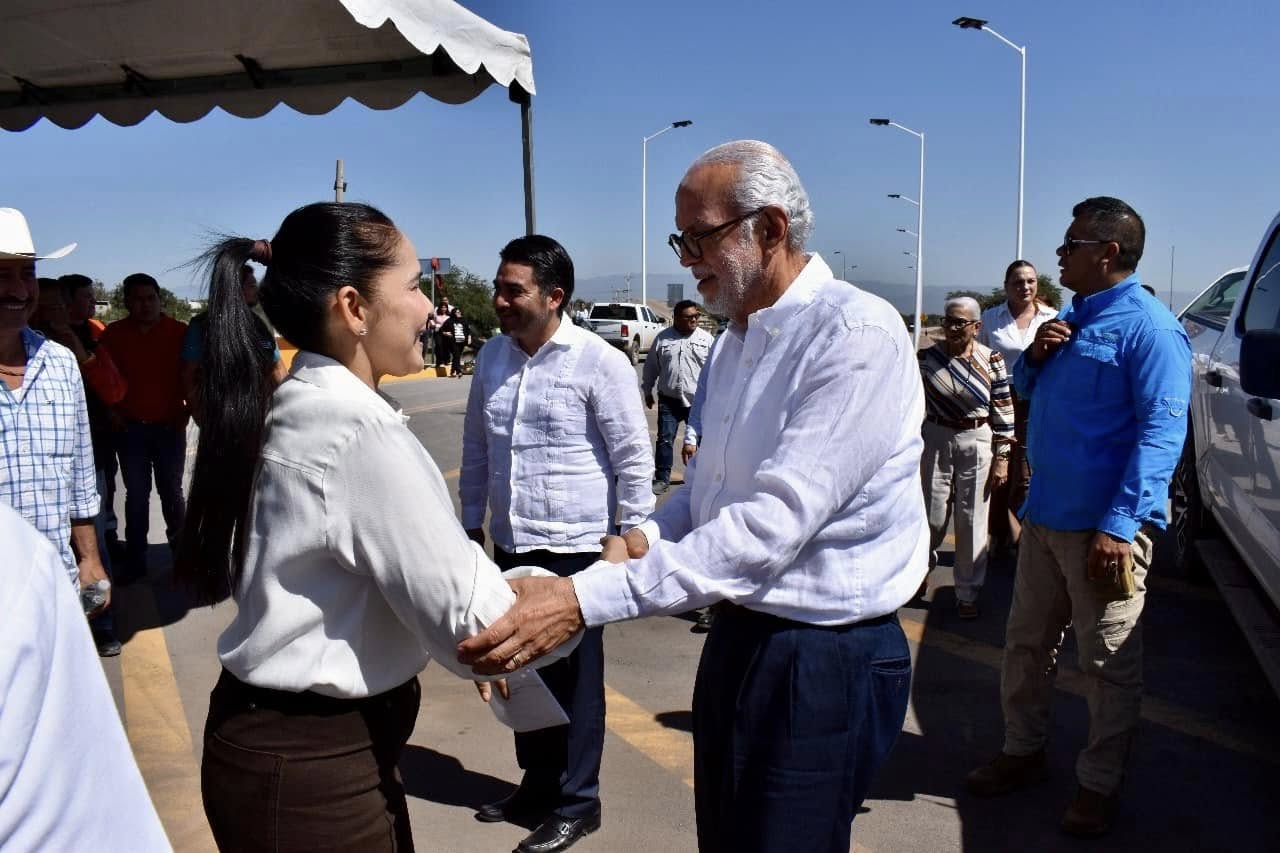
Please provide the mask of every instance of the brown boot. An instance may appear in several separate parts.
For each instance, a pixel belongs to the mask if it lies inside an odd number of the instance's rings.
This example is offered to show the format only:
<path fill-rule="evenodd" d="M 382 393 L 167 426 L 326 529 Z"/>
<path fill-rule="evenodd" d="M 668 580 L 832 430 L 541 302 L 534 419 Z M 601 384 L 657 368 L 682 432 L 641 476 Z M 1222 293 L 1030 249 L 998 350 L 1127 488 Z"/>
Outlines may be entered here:
<path fill-rule="evenodd" d="M 1012 792 L 1048 778 L 1043 749 L 1024 756 L 1014 756 L 1002 752 L 993 760 L 969 773 L 965 780 L 966 789 L 974 795 L 982 797 L 992 797 Z"/>
<path fill-rule="evenodd" d="M 1093 838 L 1105 835 L 1111 828 L 1112 813 L 1114 809 L 1114 797 L 1096 792 L 1081 785 L 1073 801 L 1064 813 L 1060 826 L 1063 832 L 1076 837 Z"/>

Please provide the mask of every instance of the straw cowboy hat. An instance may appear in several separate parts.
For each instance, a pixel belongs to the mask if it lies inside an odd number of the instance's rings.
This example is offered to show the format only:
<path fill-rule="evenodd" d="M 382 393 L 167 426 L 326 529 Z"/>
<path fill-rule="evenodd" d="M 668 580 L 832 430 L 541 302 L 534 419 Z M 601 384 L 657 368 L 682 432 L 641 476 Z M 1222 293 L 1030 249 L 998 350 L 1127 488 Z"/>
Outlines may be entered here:
<path fill-rule="evenodd" d="M 30 231 L 26 219 L 19 210 L 11 208 L 0 208 L 0 260 L 35 260 L 56 259 L 64 257 L 76 248 L 77 244 L 73 243 L 52 252 L 41 254 L 36 253 Z"/>

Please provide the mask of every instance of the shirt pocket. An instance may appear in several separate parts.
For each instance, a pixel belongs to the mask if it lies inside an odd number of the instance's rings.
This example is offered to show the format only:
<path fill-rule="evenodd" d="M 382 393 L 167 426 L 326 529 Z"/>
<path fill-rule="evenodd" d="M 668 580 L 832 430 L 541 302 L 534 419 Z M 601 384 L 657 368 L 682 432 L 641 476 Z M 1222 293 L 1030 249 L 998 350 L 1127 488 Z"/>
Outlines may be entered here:
<path fill-rule="evenodd" d="M 44 391 L 31 401 L 32 405 L 28 410 L 27 427 L 31 440 L 33 453 L 51 459 L 65 459 L 68 466 L 75 452 L 77 440 L 76 400 L 68 391 L 61 389 L 50 389 Z"/>
<path fill-rule="evenodd" d="M 1079 360 L 1078 364 L 1081 373 L 1082 389 L 1088 389 L 1090 393 L 1089 399 L 1094 407 L 1106 408 L 1124 398 L 1126 377 L 1120 366 L 1118 347 L 1115 342 L 1089 337 L 1082 337 L 1075 342 L 1074 350 Z"/>

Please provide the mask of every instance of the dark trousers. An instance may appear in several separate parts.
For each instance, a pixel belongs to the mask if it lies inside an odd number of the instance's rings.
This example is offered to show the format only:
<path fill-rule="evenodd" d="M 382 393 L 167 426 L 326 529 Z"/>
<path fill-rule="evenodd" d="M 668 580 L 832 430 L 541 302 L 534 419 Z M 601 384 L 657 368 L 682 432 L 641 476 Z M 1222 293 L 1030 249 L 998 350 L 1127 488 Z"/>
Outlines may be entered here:
<path fill-rule="evenodd" d="M 689 407 L 682 404 L 679 399 L 658 394 L 658 433 L 655 458 L 655 480 L 666 482 L 669 481 L 673 460 L 673 446 L 679 424 L 688 420 Z"/>
<path fill-rule="evenodd" d="M 102 565 L 108 579 L 113 581 L 114 577 L 110 552 L 106 543 L 107 474 L 103 468 L 99 467 L 95 470 L 97 488 L 101 502 L 101 508 L 94 522 L 97 548 Z M 112 607 L 108 607 L 90 620 L 90 625 L 95 638 L 114 637 L 114 620 Z"/>
<path fill-rule="evenodd" d="M 693 720 L 697 833 L 700 853 L 803 851 L 807 853 L 848 853 L 852 820 L 897 737 L 905 718 L 910 684 L 910 649 L 895 615 L 848 626 L 823 628 L 797 623 L 730 605 L 720 608 L 705 644 L 694 686 Z"/>
<path fill-rule="evenodd" d="M 600 812 L 599 779 L 605 729 L 604 668 L 602 628 L 586 629 L 577 649 L 566 658 L 537 670 L 570 719 L 569 725 L 515 734 L 517 764 L 525 771 L 521 786 L 533 799 L 551 805 L 555 814 L 568 818 L 580 818 L 594 815 Z M 541 550 L 512 555 L 494 546 L 495 563 L 503 570 L 519 566 L 539 566 L 564 578 L 593 564 L 599 557 L 598 552 L 562 554 Z"/>
<path fill-rule="evenodd" d="M 452 338 L 443 334 L 436 334 L 436 341 L 435 364 L 438 366 L 446 366 L 450 364 L 452 357 L 452 348 L 453 342 Z"/>
<path fill-rule="evenodd" d="M 130 421 L 117 438 L 117 446 L 126 493 L 125 502 L 127 572 L 131 574 L 145 572 L 150 513 L 149 505 L 153 472 L 166 526 L 166 537 L 171 546 L 175 544 L 182 529 L 185 517 L 185 503 L 181 486 L 186 450 L 185 428 L 179 427 Z"/>
<path fill-rule="evenodd" d="M 451 352 L 451 375 L 460 375 L 462 367 L 462 360 L 465 344 L 454 340 Z"/>
<path fill-rule="evenodd" d="M 396 762 L 414 727 L 421 699 L 417 678 L 383 694 L 360 700 L 335 699 L 311 693 L 287 693 L 248 686 L 224 670 L 212 693 L 204 738 L 201 785 L 204 806 L 218 849 L 229 851 L 398 851 L 414 850 L 405 795 Z"/>

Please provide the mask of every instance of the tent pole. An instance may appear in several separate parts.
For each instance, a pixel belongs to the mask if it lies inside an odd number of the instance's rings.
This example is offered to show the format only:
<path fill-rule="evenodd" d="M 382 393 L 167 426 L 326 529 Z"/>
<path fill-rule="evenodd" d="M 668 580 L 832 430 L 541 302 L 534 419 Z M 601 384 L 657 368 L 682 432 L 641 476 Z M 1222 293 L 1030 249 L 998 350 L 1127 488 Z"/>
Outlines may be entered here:
<path fill-rule="evenodd" d="M 536 233 L 534 182 L 533 170 L 532 115 L 531 98 L 527 96 L 520 101 L 522 133 L 523 165 L 524 195 L 524 206 L 526 234 L 530 235 Z"/>

